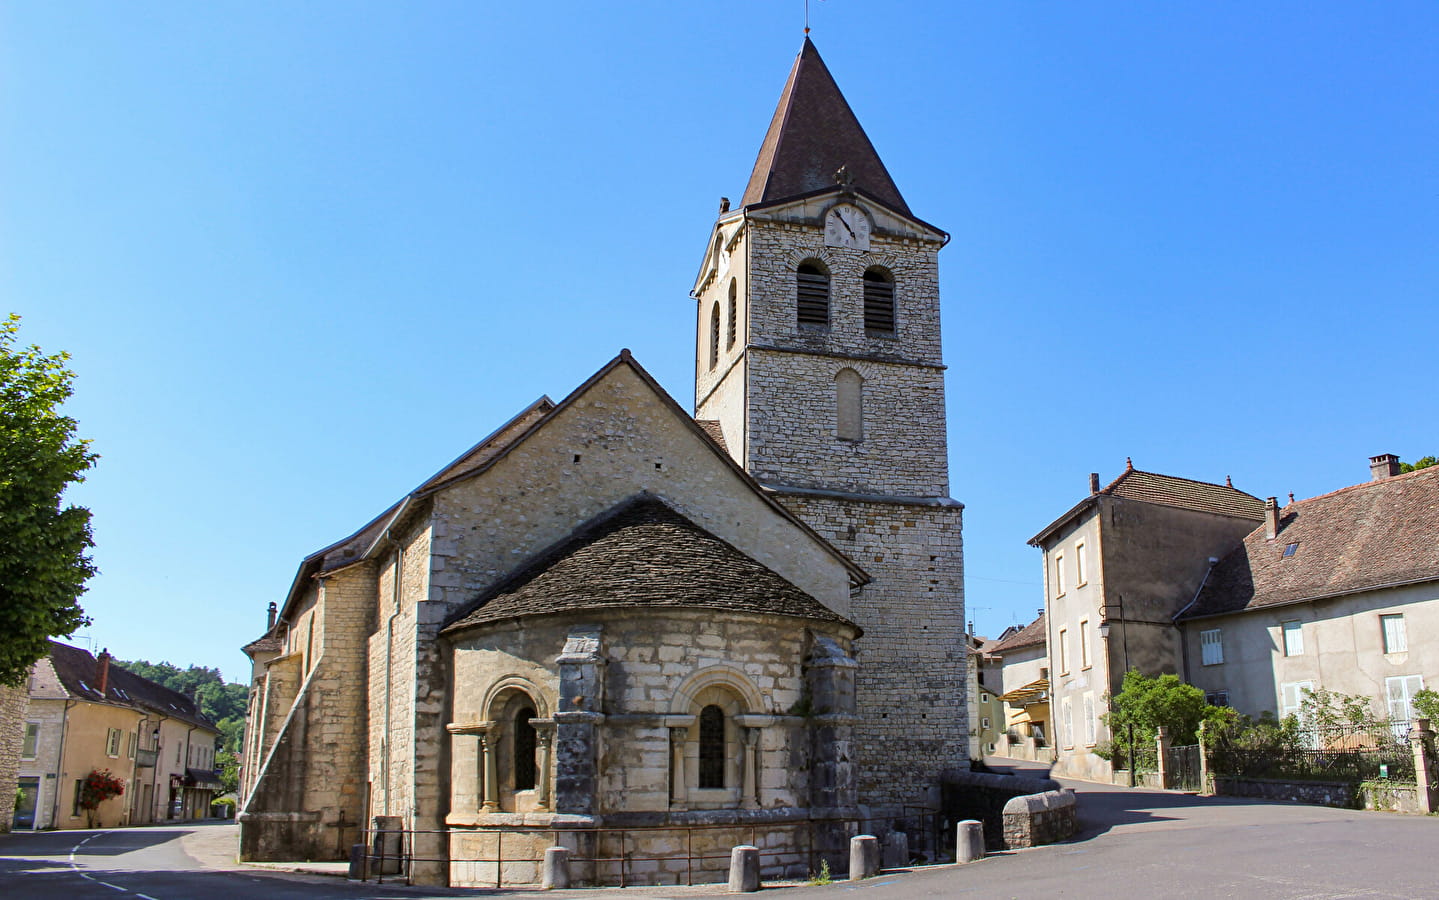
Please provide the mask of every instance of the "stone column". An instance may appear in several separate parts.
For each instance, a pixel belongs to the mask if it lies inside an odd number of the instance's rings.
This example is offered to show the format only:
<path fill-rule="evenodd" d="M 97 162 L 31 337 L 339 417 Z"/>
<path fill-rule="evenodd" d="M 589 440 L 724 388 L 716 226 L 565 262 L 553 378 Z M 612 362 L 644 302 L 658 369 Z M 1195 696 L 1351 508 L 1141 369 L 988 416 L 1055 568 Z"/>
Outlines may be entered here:
<path fill-rule="evenodd" d="M 671 757 L 671 767 L 670 802 L 672 807 L 683 809 L 687 803 L 687 787 L 685 765 L 685 753 L 690 724 L 674 724 L 673 720 L 680 719 L 694 720 L 692 716 L 680 717 L 669 716 L 665 721 L 669 734 Z"/>
<path fill-rule="evenodd" d="M 537 756 L 536 807 L 540 810 L 549 810 L 551 806 L 551 748 L 556 726 L 553 719 L 531 719 L 530 724 L 536 731 Z"/>
<path fill-rule="evenodd" d="M 756 728 L 749 728 L 745 730 L 741 799 L 741 808 L 752 809 L 758 807 L 757 796 L 756 746 L 760 731 Z"/>
<path fill-rule="evenodd" d="M 1435 732 L 1430 729 L 1430 719 L 1420 717 L 1416 719 L 1409 735 L 1414 754 L 1415 768 L 1416 792 L 1421 813 L 1430 814 L 1436 810 L 1436 794 L 1439 787 L 1434 780 L 1439 773 L 1433 770 Z"/>
<path fill-rule="evenodd" d="M 806 665 L 806 685 L 809 690 L 813 713 L 809 718 L 812 765 L 809 772 L 810 805 L 813 810 L 835 810 L 851 808 L 858 804 L 857 781 L 853 760 L 856 754 L 853 744 L 853 732 L 856 721 L 855 680 L 858 663 L 832 638 L 816 638 Z"/>
<path fill-rule="evenodd" d="M 487 735 L 494 726 L 494 722 L 475 722 L 471 723 L 448 723 L 445 729 L 452 735 L 472 736 L 476 738 L 477 748 L 475 768 L 476 783 L 473 798 L 475 813 L 493 811 L 487 804 L 482 805 L 482 801 L 486 801 L 490 798 L 489 789 L 493 779 L 488 776 L 487 761 L 491 756 L 486 749 L 487 743 Z"/>
<path fill-rule="evenodd" d="M 1212 794 L 1210 783 L 1209 756 L 1209 742 L 1207 730 L 1208 721 L 1201 721 L 1198 730 L 1200 794 Z"/>
<path fill-rule="evenodd" d="M 480 743 L 482 790 L 483 802 L 481 808 L 483 812 L 495 812 L 499 810 L 497 747 L 497 735 L 493 729 L 488 729 L 479 735 Z"/>

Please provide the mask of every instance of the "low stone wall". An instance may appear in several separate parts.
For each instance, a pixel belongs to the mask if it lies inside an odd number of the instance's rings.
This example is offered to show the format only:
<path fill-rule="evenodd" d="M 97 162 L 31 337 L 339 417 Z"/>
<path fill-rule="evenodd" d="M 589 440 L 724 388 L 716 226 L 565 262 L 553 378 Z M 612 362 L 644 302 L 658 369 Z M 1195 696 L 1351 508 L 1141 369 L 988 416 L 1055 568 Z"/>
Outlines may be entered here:
<path fill-rule="evenodd" d="M 1248 778 L 1215 774 L 1213 778 L 1215 795 L 1245 797 L 1323 805 L 1338 808 L 1360 808 L 1357 786 L 1350 782 L 1288 781 Z"/>
<path fill-rule="evenodd" d="M 943 784 L 942 809 L 946 818 L 951 820 L 976 819 L 984 823 L 987 849 L 1015 849 L 1063 840 L 1078 831 L 1077 802 L 1074 794 L 1053 780 L 970 772 L 947 773 Z"/>
<path fill-rule="evenodd" d="M 1419 789 L 1417 785 L 1382 781 L 1362 782 L 1358 787 L 1359 800 L 1364 809 L 1417 814 L 1425 814 L 1418 793 Z"/>

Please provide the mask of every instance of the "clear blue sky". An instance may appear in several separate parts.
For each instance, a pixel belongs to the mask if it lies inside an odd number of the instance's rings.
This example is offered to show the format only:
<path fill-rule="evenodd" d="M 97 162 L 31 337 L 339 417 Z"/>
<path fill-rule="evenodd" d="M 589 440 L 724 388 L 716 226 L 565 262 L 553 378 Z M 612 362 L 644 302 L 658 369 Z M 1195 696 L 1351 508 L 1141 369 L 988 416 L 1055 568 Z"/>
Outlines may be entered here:
<path fill-rule="evenodd" d="M 693 302 L 687 297 L 720 196 L 739 197 L 801 36 L 803 0 L 626 3 L 16 2 L 0 5 L 0 309 L 23 314 L 22 340 L 73 353 L 78 393 L 68 408 L 103 459 L 73 499 L 93 508 L 98 575 L 82 601 L 95 621 L 88 636 L 118 655 L 220 666 L 231 679 L 248 677 L 239 645 L 261 634 L 267 602 L 282 599 L 301 557 L 349 533 L 541 393 L 560 398 L 625 346 L 687 407 L 692 402 Z M 1433 383 L 1439 286 L 1439 3 L 814 2 L 814 39 L 915 213 L 954 235 L 941 257 L 953 496 L 964 501 L 969 613 L 986 634 L 1029 619 L 1042 603 L 1038 554 L 1024 542 L 1084 495 L 1089 471 L 1111 480 L 1131 455 L 1139 468 L 1234 484 L 1259 496 L 1311 496 L 1368 478 L 1366 456 L 1391 451 L 1408 460 L 1439 451 Z"/>

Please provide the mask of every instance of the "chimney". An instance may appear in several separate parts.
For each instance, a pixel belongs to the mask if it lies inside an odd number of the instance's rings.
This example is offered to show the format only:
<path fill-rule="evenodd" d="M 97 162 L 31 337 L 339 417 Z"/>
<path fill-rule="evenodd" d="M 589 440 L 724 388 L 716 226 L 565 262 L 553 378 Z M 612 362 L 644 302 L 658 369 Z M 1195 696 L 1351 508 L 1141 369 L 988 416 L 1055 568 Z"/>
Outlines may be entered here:
<path fill-rule="evenodd" d="M 1090 494 L 1093 495 L 1099 493 L 1100 487 L 1099 477 L 1098 473 L 1089 473 L 1089 486 Z"/>
<path fill-rule="evenodd" d="M 277 604 L 273 601 L 269 603 L 268 610 L 267 632 L 274 627 L 277 615 Z"/>
<path fill-rule="evenodd" d="M 101 651 L 97 658 L 97 688 L 102 697 L 107 695 L 109 670 L 112 657 L 106 648 Z"/>
<path fill-rule="evenodd" d="M 1044 607 L 1040 607 L 1037 611 L 1037 617 L 1041 617 L 1045 615 L 1045 611 L 1046 611 Z"/>
<path fill-rule="evenodd" d="M 1393 454 L 1383 454 L 1369 458 L 1372 480 L 1382 480 L 1400 474 L 1400 462 L 1397 456 Z"/>
<path fill-rule="evenodd" d="M 1264 511 L 1265 534 L 1267 540 L 1274 540 L 1277 536 L 1279 521 L 1279 510 L 1277 498 L 1271 497 L 1265 500 Z"/>

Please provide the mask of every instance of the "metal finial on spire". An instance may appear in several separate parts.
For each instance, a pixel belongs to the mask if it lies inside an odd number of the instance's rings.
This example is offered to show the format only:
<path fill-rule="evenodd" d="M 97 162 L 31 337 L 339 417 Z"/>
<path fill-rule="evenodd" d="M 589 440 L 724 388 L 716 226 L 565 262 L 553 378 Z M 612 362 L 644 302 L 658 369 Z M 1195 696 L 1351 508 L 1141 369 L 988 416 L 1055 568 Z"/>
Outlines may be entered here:
<path fill-rule="evenodd" d="M 1126 470 L 1133 470 L 1134 466 L 1131 457 L 1126 457 Z"/>
<path fill-rule="evenodd" d="M 1233 486 L 1232 479 L 1230 475 L 1226 475 L 1226 486 L 1232 488 Z"/>

